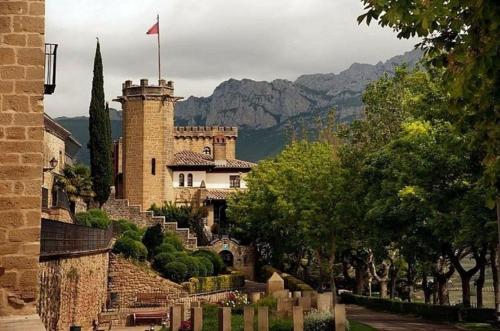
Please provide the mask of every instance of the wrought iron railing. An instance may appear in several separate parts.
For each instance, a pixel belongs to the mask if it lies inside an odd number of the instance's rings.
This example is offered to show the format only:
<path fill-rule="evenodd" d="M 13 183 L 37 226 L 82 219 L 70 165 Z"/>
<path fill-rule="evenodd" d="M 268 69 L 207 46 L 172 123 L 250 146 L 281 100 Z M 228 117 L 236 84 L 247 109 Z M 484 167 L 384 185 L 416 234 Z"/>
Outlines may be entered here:
<path fill-rule="evenodd" d="M 111 225 L 106 229 L 100 229 L 46 219 L 42 219 L 41 226 L 41 246 L 40 253 L 41 257 L 48 257 L 56 255 L 63 255 L 68 254 L 83 253 L 91 251 L 103 250 L 109 248 L 113 235 L 113 230 Z"/>
<path fill-rule="evenodd" d="M 51 94 L 54 92 L 56 84 L 56 72 L 57 52 L 58 44 L 54 44 L 46 43 L 45 46 L 45 89 L 44 94 Z"/>

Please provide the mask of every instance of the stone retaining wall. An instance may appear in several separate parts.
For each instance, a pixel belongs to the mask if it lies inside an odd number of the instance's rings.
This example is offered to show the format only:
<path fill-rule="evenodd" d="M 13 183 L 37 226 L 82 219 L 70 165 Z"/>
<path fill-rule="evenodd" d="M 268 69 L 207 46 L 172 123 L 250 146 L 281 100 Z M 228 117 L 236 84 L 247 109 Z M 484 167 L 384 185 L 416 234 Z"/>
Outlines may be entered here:
<path fill-rule="evenodd" d="M 109 252 L 98 253 L 74 257 L 57 258 L 40 263 L 39 279 L 40 283 L 40 295 L 38 307 L 38 312 L 48 330 L 69 330 L 71 325 L 81 326 L 83 330 L 91 330 L 93 321 L 98 319 L 99 314 L 106 303 L 107 293 Z"/>

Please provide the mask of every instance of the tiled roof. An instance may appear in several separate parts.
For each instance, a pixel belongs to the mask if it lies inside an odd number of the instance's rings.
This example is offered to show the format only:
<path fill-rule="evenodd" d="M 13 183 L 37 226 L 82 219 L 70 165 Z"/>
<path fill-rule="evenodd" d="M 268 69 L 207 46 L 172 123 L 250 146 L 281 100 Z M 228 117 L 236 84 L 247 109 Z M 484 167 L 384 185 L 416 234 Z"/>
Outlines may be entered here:
<path fill-rule="evenodd" d="M 227 198 L 233 194 L 238 191 L 235 189 L 207 189 L 207 194 L 206 199 L 209 200 L 227 200 Z"/>
<path fill-rule="evenodd" d="M 204 166 L 213 167 L 219 169 L 224 168 L 233 169 L 237 168 L 242 169 L 248 169 L 254 166 L 255 164 L 251 162 L 241 160 L 233 159 L 229 159 L 222 162 L 214 162 L 211 156 L 203 154 L 185 150 L 177 153 L 174 156 L 174 160 L 170 166 Z"/>

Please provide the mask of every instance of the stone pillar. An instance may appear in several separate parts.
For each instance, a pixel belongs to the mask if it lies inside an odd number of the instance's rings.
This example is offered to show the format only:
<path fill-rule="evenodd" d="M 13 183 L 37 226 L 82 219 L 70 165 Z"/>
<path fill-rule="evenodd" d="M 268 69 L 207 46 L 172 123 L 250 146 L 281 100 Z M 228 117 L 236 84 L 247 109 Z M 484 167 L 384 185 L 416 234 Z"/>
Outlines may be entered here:
<path fill-rule="evenodd" d="M 268 307 L 266 306 L 264 307 L 258 307 L 258 331 L 269 331 L 268 314 Z"/>
<path fill-rule="evenodd" d="M 321 311 L 324 311 L 329 312 L 331 308 L 331 293 L 327 293 L 329 292 L 325 293 L 322 293 L 318 294 L 317 301 L 317 309 Z"/>
<path fill-rule="evenodd" d="M 192 331 L 202 331 L 203 325 L 203 309 L 200 307 L 192 307 L 191 310 L 191 319 L 190 317 L 192 327 Z"/>
<path fill-rule="evenodd" d="M 231 308 L 227 307 L 220 307 L 218 311 L 218 331 L 231 331 Z"/>
<path fill-rule="evenodd" d="M 311 310 L 311 297 L 309 296 L 303 296 L 305 297 L 298 298 L 298 305 L 299 305 L 305 310 L 303 311 L 307 311 Z"/>
<path fill-rule="evenodd" d="M 282 277 L 281 277 L 275 272 L 267 281 L 266 287 L 267 293 L 268 294 L 272 294 L 275 292 L 284 290 L 284 281 Z"/>
<path fill-rule="evenodd" d="M 338 331 L 345 331 L 346 329 L 346 314 L 345 305 L 343 304 L 336 304 L 335 307 L 334 311 L 335 325 L 335 330 Z"/>
<path fill-rule="evenodd" d="M 253 293 L 249 293 L 249 299 L 250 303 L 256 303 L 260 300 L 261 296 L 261 293 L 259 292 L 251 292 Z"/>
<path fill-rule="evenodd" d="M 253 331 L 254 329 L 254 318 L 255 310 L 253 306 L 245 306 L 244 309 L 244 331 Z"/>
<path fill-rule="evenodd" d="M 182 320 L 181 315 L 181 307 L 177 305 L 176 306 L 172 306 L 170 309 L 171 331 L 178 331 L 181 325 Z"/>
<path fill-rule="evenodd" d="M 36 309 L 38 294 L 38 263 L 40 248 L 42 167 L 49 165 L 43 165 L 43 135 L 44 57 L 44 23 L 45 1 L 0 2 L 0 101 L 0 178 L 0 329 L 5 329 L 1 316 L 34 315 L 25 319 L 34 321 L 41 326 Z M 36 330 L 34 326 L 25 329 Z"/>
<path fill-rule="evenodd" d="M 301 306 L 294 306 L 293 309 L 293 331 L 303 331 L 304 329 L 304 317 L 303 310 Z"/>

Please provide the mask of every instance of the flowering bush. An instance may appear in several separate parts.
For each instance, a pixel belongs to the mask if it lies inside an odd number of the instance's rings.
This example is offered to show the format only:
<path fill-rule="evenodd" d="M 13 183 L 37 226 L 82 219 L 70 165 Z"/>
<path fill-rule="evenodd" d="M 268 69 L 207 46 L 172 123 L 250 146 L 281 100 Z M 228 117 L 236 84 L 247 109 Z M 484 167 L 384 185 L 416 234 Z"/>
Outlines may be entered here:
<path fill-rule="evenodd" d="M 330 312 L 319 311 L 317 310 L 312 310 L 309 314 L 305 316 L 304 321 L 304 331 L 317 331 L 330 330 L 334 330 L 334 318 Z"/>
<path fill-rule="evenodd" d="M 181 322 L 181 327 L 180 325 L 179 331 L 190 331 L 192 330 L 192 326 L 190 321 L 186 320 Z"/>
<path fill-rule="evenodd" d="M 219 302 L 219 306 L 225 307 L 238 308 L 248 304 L 249 302 L 246 294 L 238 291 L 233 291 L 228 293 L 227 297 Z"/>

